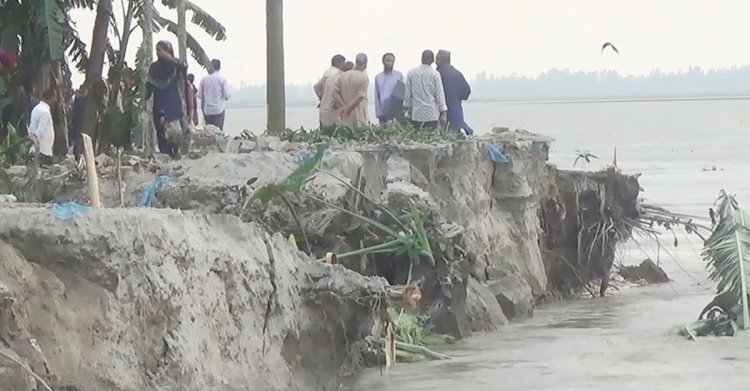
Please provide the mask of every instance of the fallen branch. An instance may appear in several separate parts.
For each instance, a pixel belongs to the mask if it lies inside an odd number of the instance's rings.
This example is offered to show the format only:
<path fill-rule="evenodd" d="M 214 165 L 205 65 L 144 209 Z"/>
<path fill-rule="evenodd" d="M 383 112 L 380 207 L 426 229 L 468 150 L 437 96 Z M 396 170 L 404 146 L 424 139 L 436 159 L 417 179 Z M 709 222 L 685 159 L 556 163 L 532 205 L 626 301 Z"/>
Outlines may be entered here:
<path fill-rule="evenodd" d="M 54 391 L 48 384 L 29 367 L 24 363 L 18 360 L 14 357 L 4 352 L 4 349 L 0 349 L 0 355 L 1 355 L 11 360 L 17 364 L 22 368 L 28 372 L 31 376 L 49 391 Z"/>
<path fill-rule="evenodd" d="M 410 353 L 420 355 L 429 359 L 434 360 L 444 360 L 452 358 L 447 355 L 433 351 L 423 346 L 420 346 L 398 341 L 395 341 L 395 348 Z M 370 336 L 365 338 L 372 343 L 373 342 L 383 346 L 385 345 L 386 339 L 384 338 L 375 338 Z"/>

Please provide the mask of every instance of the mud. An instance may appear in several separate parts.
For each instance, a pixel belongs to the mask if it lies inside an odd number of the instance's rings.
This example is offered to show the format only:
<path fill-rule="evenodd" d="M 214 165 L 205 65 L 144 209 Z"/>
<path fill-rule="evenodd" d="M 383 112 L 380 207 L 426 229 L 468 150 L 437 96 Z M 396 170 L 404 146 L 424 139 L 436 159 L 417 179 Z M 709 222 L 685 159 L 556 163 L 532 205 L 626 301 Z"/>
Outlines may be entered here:
<path fill-rule="evenodd" d="M 313 145 L 261 138 L 254 140 L 218 140 L 219 149 L 238 153 L 199 152 L 179 161 L 155 161 L 135 164 L 123 170 L 125 207 L 91 211 L 70 221 L 58 221 L 47 206 L 0 206 L 0 239 L 7 241 L 2 256 L 13 261 L 0 265 L 0 283 L 7 285 L 10 319 L 0 320 L 0 328 L 13 330 L 6 344 L 37 373 L 54 384 L 106 390 L 181 389 L 334 389 L 342 378 L 362 367 L 362 338 L 370 333 L 373 315 L 387 306 L 386 286 L 405 284 L 411 271 L 399 258 L 375 256 L 335 267 L 312 261 L 330 251 L 342 253 L 378 242 L 335 211 L 296 194 L 288 195 L 309 239 L 314 258 L 294 250 L 285 237 L 293 233 L 303 248 L 299 227 L 285 202 L 255 203 L 243 210 L 247 196 L 262 186 L 279 182 L 313 151 Z M 335 144 L 324 157 L 322 169 L 354 184 L 367 196 L 399 215 L 416 203 L 430 210 L 425 222 L 436 264 L 418 263 L 412 276 L 425 284 L 423 309 L 431 308 L 436 331 L 460 337 L 500 329 L 510 321 L 531 318 L 536 303 L 562 292 L 563 297 L 610 270 L 619 233 L 579 238 L 582 229 L 623 217 L 632 218 L 638 192 L 637 178 L 611 173 L 580 174 L 560 171 L 547 163 L 550 139 L 526 132 L 502 131 L 474 140 L 386 146 Z M 319 172 L 304 186 L 304 192 L 379 219 L 376 209 L 330 175 Z M 85 182 L 65 179 L 52 195 L 30 191 L 29 198 L 44 201 L 86 200 Z M 100 167 L 102 201 L 107 208 L 119 205 L 118 184 L 112 168 Z M 154 208 L 138 208 L 140 195 L 160 173 L 171 178 L 157 193 Z M 510 163 L 494 163 L 487 154 L 490 144 L 498 147 Z M 29 381 L 28 374 L 10 362 L 0 361 L 21 382 Z M 579 259 L 572 269 L 559 258 Z M 44 190 L 61 179 L 44 180 Z M 28 347 L 34 339 L 41 349 Z M 588 201 L 575 203 L 583 193 Z"/>
<path fill-rule="evenodd" d="M 293 251 L 281 235 L 269 235 L 256 225 L 243 223 L 235 217 L 153 209 L 104 209 L 77 216 L 74 222 L 57 221 L 49 208 L 17 207 L 0 209 L 0 254 L 0 281 L 7 289 L 0 332 L 6 344 L 29 362 L 30 368 L 57 386 L 74 385 L 84 390 L 203 389 L 246 390 L 333 389 L 340 377 L 359 368 L 356 345 L 361 333 L 369 332 L 371 312 L 382 302 L 385 280 L 364 277 L 340 267 L 316 263 Z M 39 347 L 39 351 L 30 346 L 32 339 Z"/>

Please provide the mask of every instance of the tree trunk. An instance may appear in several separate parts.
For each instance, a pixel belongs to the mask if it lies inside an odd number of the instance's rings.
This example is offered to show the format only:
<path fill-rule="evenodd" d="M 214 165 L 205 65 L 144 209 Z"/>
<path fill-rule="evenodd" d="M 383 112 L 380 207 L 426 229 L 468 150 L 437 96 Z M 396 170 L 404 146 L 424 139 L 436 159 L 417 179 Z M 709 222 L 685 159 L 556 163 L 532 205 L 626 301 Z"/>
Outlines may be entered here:
<path fill-rule="evenodd" d="M 122 31 L 116 58 L 116 63 L 109 65 L 114 67 L 114 71 L 109 82 L 110 87 L 109 98 L 107 104 L 107 110 L 112 110 L 117 105 L 117 101 L 121 88 L 122 79 L 127 51 L 131 34 L 131 29 L 133 22 L 135 9 L 134 8 L 135 4 L 133 0 L 128 2 L 128 7 L 124 16 Z"/>
<path fill-rule="evenodd" d="M 87 87 L 87 97 L 84 111 L 83 126 L 82 132 L 91 136 L 96 143 L 95 132 L 97 125 L 97 112 L 101 102 L 98 102 L 92 89 L 102 78 L 110 19 L 112 12 L 112 0 L 99 0 L 97 5 L 96 16 L 93 30 L 91 47 L 84 85 Z"/>
<path fill-rule="evenodd" d="M 266 85 L 267 93 L 267 130 L 276 131 L 285 129 L 285 96 L 284 63 L 283 22 L 283 0 L 267 0 L 266 5 L 267 27 L 267 81 Z"/>
<path fill-rule="evenodd" d="M 40 92 L 51 88 L 57 90 L 57 101 L 51 108 L 51 112 L 53 120 L 53 125 L 55 132 L 55 137 L 53 145 L 53 154 L 60 156 L 64 156 L 68 150 L 67 117 L 68 117 L 66 100 L 66 87 L 60 61 L 48 62 L 42 67 L 43 73 L 46 77 L 42 77 Z"/>
<path fill-rule="evenodd" d="M 144 54 L 142 52 L 144 69 L 139 70 L 142 76 L 141 85 L 141 102 L 143 114 L 141 120 L 142 122 L 143 134 L 141 142 L 146 152 L 150 153 L 155 150 L 155 130 L 152 115 L 152 105 L 150 104 L 150 99 L 146 99 L 146 82 L 148 79 L 148 69 L 153 60 L 154 47 L 152 26 L 153 24 L 153 0 L 143 0 L 144 12 L 142 20 L 143 42 Z"/>
<path fill-rule="evenodd" d="M 185 0 L 178 0 L 178 5 L 177 9 L 178 15 L 178 36 L 179 56 L 183 61 L 187 61 L 187 43 L 186 20 L 186 5 Z"/>

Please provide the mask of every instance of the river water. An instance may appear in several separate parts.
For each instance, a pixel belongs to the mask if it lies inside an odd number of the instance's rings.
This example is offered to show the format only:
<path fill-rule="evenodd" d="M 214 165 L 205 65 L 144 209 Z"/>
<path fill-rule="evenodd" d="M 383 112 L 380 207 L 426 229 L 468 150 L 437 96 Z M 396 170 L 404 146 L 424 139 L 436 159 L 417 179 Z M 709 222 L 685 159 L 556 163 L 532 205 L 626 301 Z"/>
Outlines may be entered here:
<path fill-rule="evenodd" d="M 700 258 L 700 240 L 680 232 L 677 236 L 679 246 L 674 248 L 674 237 L 667 233 L 659 244 L 644 238 L 623 245 L 616 262 L 637 264 L 647 257 L 659 262 L 673 280 L 669 285 L 610 289 L 608 297 L 551 303 L 537 309 L 533 319 L 508 325 L 497 331 L 460 341 L 448 352 L 453 358 L 448 361 L 398 365 L 381 375 L 378 369 L 367 370 L 343 386 L 348 390 L 504 390 L 715 390 L 727 388 L 744 389 L 750 384 L 750 334 L 734 338 L 713 338 L 690 342 L 675 334 L 679 326 L 694 319 L 712 297 L 713 285 Z M 476 130 L 488 131 L 494 126 L 525 129 L 555 137 L 549 161 L 563 168 L 572 168 L 576 150 L 587 150 L 600 157 L 584 168 L 596 169 L 610 162 L 616 147 L 618 166 L 627 172 L 641 173 L 642 196 L 649 202 L 680 212 L 705 215 L 721 189 L 736 193 L 741 204 L 750 208 L 750 117 L 750 100 L 716 101 L 534 104 L 479 103 L 466 105 L 467 118 Z M 264 128 L 265 110 L 261 108 L 228 110 L 227 123 L 230 131 Z M 289 109 L 288 120 L 291 127 L 314 127 L 316 120 L 314 107 Z"/>

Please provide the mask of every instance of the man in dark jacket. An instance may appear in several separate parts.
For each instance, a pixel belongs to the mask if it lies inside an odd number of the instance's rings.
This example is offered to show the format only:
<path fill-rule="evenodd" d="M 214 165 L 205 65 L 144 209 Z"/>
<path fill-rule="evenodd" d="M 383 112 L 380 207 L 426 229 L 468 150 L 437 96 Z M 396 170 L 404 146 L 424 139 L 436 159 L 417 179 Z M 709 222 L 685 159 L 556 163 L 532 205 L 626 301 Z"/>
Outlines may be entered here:
<path fill-rule="evenodd" d="M 462 102 L 468 99 L 471 93 L 471 89 L 463 74 L 451 65 L 451 59 L 450 52 L 445 50 L 439 50 L 436 57 L 436 61 L 437 69 L 441 76 L 446 100 L 448 128 L 453 131 L 463 133 L 466 135 L 473 135 L 473 130 L 465 123 Z"/>

